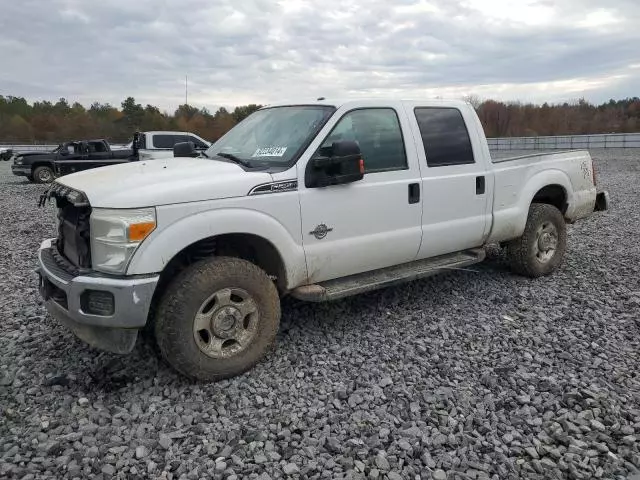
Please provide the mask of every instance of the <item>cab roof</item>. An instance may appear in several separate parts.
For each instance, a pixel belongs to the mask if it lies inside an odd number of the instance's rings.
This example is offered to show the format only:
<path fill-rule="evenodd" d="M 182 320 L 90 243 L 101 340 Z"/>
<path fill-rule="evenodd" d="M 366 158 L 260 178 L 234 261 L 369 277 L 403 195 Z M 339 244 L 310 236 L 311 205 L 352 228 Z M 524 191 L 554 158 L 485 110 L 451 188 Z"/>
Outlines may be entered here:
<path fill-rule="evenodd" d="M 464 100 L 456 99 L 414 98 L 388 97 L 373 97 L 353 98 L 337 97 L 333 98 L 329 97 L 321 97 L 316 99 L 308 98 L 304 98 L 292 100 L 272 102 L 263 106 L 264 108 L 299 105 L 310 105 L 329 106 L 337 108 L 344 107 L 373 106 L 377 103 L 383 104 L 396 103 L 404 103 L 419 104 L 425 106 L 443 106 L 460 107 L 470 104 Z"/>
<path fill-rule="evenodd" d="M 198 135 L 192 132 L 186 131 L 174 131 L 165 130 L 161 131 L 143 131 L 137 132 L 141 134 L 160 135 L 164 134 L 167 135 L 191 135 L 198 136 Z"/>

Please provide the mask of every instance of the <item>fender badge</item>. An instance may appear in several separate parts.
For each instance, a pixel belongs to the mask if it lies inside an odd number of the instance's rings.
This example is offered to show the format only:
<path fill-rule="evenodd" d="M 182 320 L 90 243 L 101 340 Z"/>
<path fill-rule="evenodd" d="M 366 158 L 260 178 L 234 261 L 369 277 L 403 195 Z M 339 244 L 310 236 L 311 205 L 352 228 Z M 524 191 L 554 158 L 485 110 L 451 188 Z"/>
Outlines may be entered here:
<path fill-rule="evenodd" d="M 326 237 L 326 236 L 329 232 L 333 231 L 333 228 L 328 228 L 325 224 L 321 224 L 315 227 L 315 229 L 309 233 L 314 236 L 319 240 L 320 240 Z"/>

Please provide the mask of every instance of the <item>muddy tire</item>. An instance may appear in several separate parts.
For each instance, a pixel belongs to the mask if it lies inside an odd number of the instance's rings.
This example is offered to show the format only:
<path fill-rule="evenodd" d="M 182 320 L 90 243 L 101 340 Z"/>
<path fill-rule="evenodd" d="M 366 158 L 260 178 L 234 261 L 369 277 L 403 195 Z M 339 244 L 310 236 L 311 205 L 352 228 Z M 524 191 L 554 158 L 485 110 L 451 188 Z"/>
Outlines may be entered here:
<path fill-rule="evenodd" d="M 46 183 L 51 183 L 55 178 L 54 172 L 50 167 L 46 166 L 39 166 L 34 169 L 33 174 L 33 182 L 42 184 Z"/>
<path fill-rule="evenodd" d="M 525 276 L 535 278 L 549 274 L 556 270 L 563 260 L 566 252 L 567 235 L 565 222 L 561 212 L 553 205 L 533 203 L 530 207 L 524 232 L 522 236 L 507 243 L 507 256 L 511 269 L 515 273 Z"/>
<path fill-rule="evenodd" d="M 240 375 L 255 366 L 265 355 L 274 342 L 280 323 L 280 302 L 278 292 L 274 284 L 264 271 L 248 261 L 230 257 L 213 257 L 192 264 L 180 273 L 168 286 L 157 308 L 155 317 L 154 334 L 159 352 L 169 365 L 182 374 L 192 379 L 204 381 L 215 381 Z"/>

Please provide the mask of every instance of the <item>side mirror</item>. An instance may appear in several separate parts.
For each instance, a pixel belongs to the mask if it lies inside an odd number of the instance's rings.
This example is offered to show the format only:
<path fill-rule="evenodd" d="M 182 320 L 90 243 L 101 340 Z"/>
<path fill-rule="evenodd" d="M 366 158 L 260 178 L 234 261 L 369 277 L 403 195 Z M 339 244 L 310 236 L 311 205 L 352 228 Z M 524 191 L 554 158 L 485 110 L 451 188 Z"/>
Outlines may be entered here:
<path fill-rule="evenodd" d="M 195 144 L 191 140 L 186 142 L 181 142 L 174 144 L 173 151 L 173 157 L 194 157 L 199 156 L 195 148 Z"/>
<path fill-rule="evenodd" d="M 346 184 L 361 180 L 364 175 L 364 163 L 359 146 L 355 141 L 342 140 L 334 143 L 328 148 L 321 148 L 318 156 L 311 158 L 307 165 L 305 173 L 305 186 L 308 188 L 319 188 L 333 185 Z"/>
<path fill-rule="evenodd" d="M 59 152 L 60 155 L 65 156 L 69 155 L 69 152 L 68 147 L 64 146 L 66 147 L 61 148 Z"/>

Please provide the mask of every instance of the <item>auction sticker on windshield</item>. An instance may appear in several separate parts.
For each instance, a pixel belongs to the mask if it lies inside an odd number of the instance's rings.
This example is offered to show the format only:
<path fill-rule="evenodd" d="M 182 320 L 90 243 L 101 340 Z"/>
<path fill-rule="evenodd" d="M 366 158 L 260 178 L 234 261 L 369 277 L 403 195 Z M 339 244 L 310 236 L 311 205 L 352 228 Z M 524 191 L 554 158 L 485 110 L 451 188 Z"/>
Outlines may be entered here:
<path fill-rule="evenodd" d="M 251 157 L 282 157 L 286 151 L 288 147 L 267 147 L 265 148 L 258 148 Z"/>

